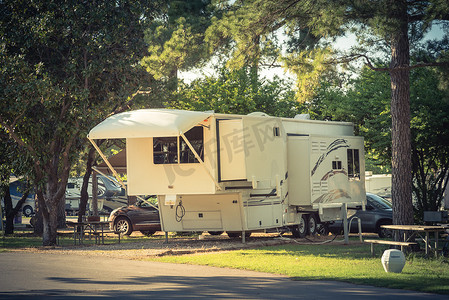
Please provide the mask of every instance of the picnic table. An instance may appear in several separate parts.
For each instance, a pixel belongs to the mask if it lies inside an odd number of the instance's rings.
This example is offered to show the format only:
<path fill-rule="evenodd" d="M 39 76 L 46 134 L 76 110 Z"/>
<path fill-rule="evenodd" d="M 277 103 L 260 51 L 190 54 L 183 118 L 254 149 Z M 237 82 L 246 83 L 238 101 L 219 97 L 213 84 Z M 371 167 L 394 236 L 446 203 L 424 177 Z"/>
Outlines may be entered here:
<path fill-rule="evenodd" d="M 67 221 L 66 224 L 69 227 L 73 227 L 73 234 L 74 244 L 76 245 L 78 240 L 78 244 L 82 244 L 86 233 L 90 239 L 93 235 L 96 244 L 100 243 L 104 244 L 104 234 L 108 232 L 109 222 L 105 221 L 83 221 L 79 222 Z"/>
<path fill-rule="evenodd" d="M 443 232 L 449 229 L 449 225 L 425 226 L 427 225 L 382 225 L 383 228 L 389 229 L 395 231 L 404 231 L 404 237 L 403 242 L 408 242 L 412 241 L 412 239 L 416 237 L 424 241 L 425 247 L 425 253 L 427 257 L 430 251 L 434 251 L 436 257 L 438 257 L 438 244 L 439 240 L 438 237 L 440 232 Z M 429 237 L 432 232 L 434 233 L 434 248 L 429 238 Z M 407 232 L 413 232 L 409 236 Z"/>

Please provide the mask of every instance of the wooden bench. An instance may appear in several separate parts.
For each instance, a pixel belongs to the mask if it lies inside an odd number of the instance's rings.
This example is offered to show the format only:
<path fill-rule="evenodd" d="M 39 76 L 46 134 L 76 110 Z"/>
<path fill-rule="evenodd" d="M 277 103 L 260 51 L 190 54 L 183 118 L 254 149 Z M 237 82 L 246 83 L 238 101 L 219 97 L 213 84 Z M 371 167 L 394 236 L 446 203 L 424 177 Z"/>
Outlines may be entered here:
<path fill-rule="evenodd" d="M 404 251 L 404 247 L 409 247 L 418 244 L 415 242 L 403 242 L 384 240 L 364 240 L 365 243 L 370 243 L 371 245 L 371 254 L 374 258 L 374 244 L 381 244 L 395 246 L 401 246 L 401 251 Z"/>
<path fill-rule="evenodd" d="M 116 232 L 112 230 L 103 230 L 103 232 L 99 231 L 89 233 L 95 237 L 95 243 L 98 244 L 100 243 L 100 239 L 102 244 L 104 244 L 104 234 L 110 233 L 114 233 L 114 234 L 118 235 L 118 241 L 120 244 L 121 236 L 122 232 Z"/>
<path fill-rule="evenodd" d="M 77 239 L 79 244 L 81 239 L 81 234 L 72 230 L 64 229 L 57 229 L 57 245 L 60 245 L 60 237 L 70 237 L 74 238 L 74 240 L 75 246 L 76 244 Z"/>

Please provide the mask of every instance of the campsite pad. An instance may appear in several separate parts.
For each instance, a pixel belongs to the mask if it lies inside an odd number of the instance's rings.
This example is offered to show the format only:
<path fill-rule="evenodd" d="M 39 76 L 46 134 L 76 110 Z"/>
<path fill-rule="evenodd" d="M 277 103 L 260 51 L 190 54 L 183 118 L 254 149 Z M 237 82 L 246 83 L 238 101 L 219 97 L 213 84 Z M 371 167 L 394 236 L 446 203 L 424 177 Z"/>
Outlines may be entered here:
<path fill-rule="evenodd" d="M 39 252 L 82 255 L 90 255 L 107 256 L 128 259 L 140 259 L 150 256 L 179 255 L 210 252 L 235 250 L 296 243 L 305 244 L 320 242 L 331 239 L 331 237 L 308 237 L 308 239 L 294 239 L 287 237 L 281 237 L 276 233 L 253 233 L 251 237 L 243 244 L 240 239 L 231 239 L 225 234 L 218 236 L 212 236 L 206 233 L 196 237 L 188 236 L 190 237 L 175 236 L 169 237 L 169 242 L 165 244 L 165 238 L 163 233 L 157 233 L 155 238 L 150 238 L 146 241 L 126 242 L 102 245 L 91 245 L 52 247 L 42 247 L 13 250 L 14 251 L 24 251 Z M 132 237 L 137 234 L 136 232 Z"/>

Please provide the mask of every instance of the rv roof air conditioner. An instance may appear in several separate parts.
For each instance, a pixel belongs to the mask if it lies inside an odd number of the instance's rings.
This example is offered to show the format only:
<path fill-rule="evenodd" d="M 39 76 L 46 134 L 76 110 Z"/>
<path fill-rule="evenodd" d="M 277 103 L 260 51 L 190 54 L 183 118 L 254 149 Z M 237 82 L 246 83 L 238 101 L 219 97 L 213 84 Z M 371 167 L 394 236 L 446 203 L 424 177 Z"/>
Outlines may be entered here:
<path fill-rule="evenodd" d="M 248 116 L 254 116 L 265 117 L 269 117 L 269 115 L 263 112 L 251 112 L 253 113 L 249 113 Z"/>
<path fill-rule="evenodd" d="M 310 114 L 298 114 L 296 115 L 295 115 L 294 119 L 310 120 Z"/>

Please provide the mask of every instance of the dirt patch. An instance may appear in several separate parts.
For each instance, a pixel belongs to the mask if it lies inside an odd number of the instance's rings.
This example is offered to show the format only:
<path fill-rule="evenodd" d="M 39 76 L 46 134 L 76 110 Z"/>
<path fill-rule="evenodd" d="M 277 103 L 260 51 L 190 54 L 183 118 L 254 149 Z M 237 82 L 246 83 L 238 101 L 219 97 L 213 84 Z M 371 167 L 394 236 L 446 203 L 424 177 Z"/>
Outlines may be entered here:
<path fill-rule="evenodd" d="M 302 244 L 319 243 L 330 239 L 330 237 L 316 237 L 305 239 L 294 239 L 286 237 L 282 237 L 277 234 L 255 233 L 243 243 L 240 239 L 231 239 L 225 234 L 218 236 L 213 236 L 205 233 L 196 237 L 182 237 L 176 236 L 168 238 L 168 243 L 166 243 L 163 234 L 144 241 L 128 242 L 100 245 L 85 245 L 54 247 L 42 247 L 13 250 L 14 251 L 23 251 L 53 253 L 72 255 L 105 256 L 128 259 L 140 259 L 152 256 L 181 255 L 200 253 L 224 251 L 255 248 L 269 246 L 298 243 Z"/>

